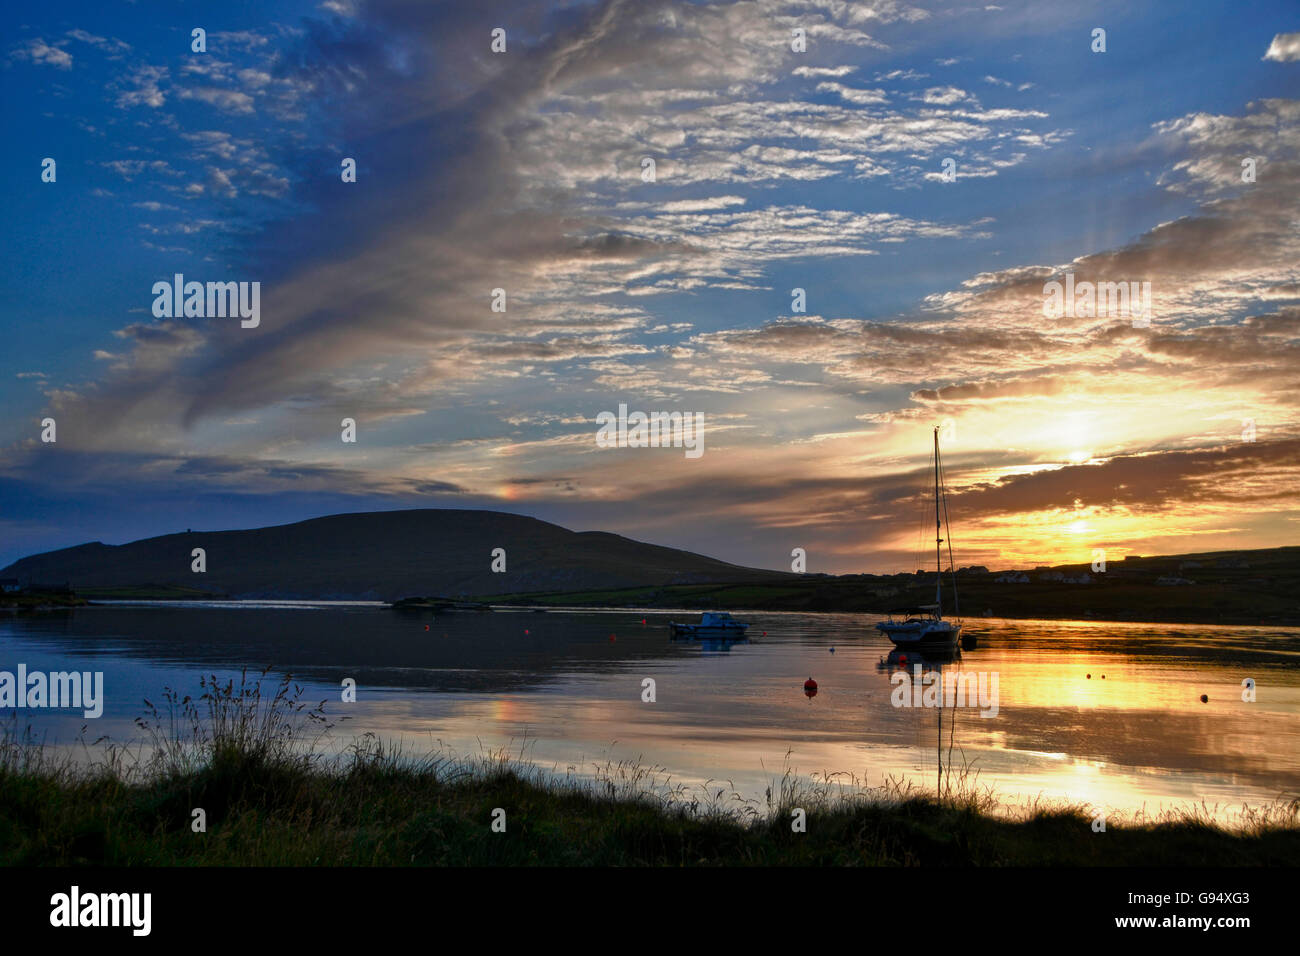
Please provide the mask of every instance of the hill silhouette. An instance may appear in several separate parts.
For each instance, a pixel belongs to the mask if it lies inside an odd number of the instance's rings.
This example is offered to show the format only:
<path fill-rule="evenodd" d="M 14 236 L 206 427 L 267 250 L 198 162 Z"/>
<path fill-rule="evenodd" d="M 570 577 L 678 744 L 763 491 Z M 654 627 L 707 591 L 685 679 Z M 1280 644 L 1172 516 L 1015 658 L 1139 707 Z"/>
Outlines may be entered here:
<path fill-rule="evenodd" d="M 780 578 L 782 573 L 745 568 L 686 551 L 643 543 L 607 532 L 575 532 L 535 518 L 486 510 L 425 509 L 337 515 L 252 530 L 186 532 L 149 538 L 117 546 L 96 542 L 25 557 L 0 571 L 29 588 L 70 586 L 75 589 L 188 588 L 242 598 L 393 600 L 414 595 L 474 596 L 507 592 L 567 590 L 703 583 L 737 583 Z M 206 573 L 190 570 L 194 548 L 205 550 Z M 506 550 L 506 572 L 491 571 L 494 548 Z"/>

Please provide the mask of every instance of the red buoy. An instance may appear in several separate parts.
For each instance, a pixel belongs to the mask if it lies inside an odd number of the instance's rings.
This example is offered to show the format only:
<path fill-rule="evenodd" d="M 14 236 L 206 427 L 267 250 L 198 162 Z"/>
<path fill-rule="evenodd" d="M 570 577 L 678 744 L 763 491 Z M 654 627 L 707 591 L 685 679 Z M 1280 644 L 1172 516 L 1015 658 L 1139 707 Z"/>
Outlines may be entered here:
<path fill-rule="evenodd" d="M 429 631 L 430 629 L 430 627 L 427 623 L 424 627 L 425 631 Z"/>
<path fill-rule="evenodd" d="M 524 633 L 526 634 L 524 635 L 529 635 L 530 633 L 531 632 L 527 629 L 525 629 Z"/>
<path fill-rule="evenodd" d="M 609 642 L 615 642 L 616 640 L 616 635 L 614 634 L 610 634 L 609 637 Z"/>
<path fill-rule="evenodd" d="M 818 686 L 816 681 L 810 677 L 804 682 L 804 691 L 807 697 L 811 698 L 817 694 L 818 690 Z"/>

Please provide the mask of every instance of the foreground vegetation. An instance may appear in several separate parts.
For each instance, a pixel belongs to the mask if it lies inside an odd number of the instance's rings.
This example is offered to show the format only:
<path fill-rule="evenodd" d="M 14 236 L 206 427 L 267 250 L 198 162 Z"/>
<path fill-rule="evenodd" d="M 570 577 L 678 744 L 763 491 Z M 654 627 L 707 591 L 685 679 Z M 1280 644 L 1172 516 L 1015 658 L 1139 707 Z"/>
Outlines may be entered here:
<path fill-rule="evenodd" d="M 557 777 L 499 753 L 467 764 L 441 755 L 409 760 L 366 735 L 341 758 L 326 759 L 318 748 L 330 728 L 319 708 L 308 709 L 287 679 L 266 699 L 256 681 L 220 686 L 209 680 L 199 700 L 169 694 L 138 723 L 145 734 L 138 751 L 96 741 L 97 760 L 78 769 L 12 728 L 0 738 L 0 865 L 162 866 L 173 865 L 955 865 L 1240 865 L 1300 865 L 1300 804 L 1255 811 L 1234 831 L 1213 824 L 1205 812 L 1154 821 L 1113 822 L 1100 834 L 1083 806 L 1030 807 L 1013 819 L 993 815 L 994 799 L 961 779 L 937 796 L 898 785 L 870 790 L 836 777 L 801 780 L 788 771 L 762 807 L 742 801 L 723 785 L 693 793 L 668 785 L 662 772 L 632 764 L 607 765 L 593 778 Z M 796 807 L 806 811 L 806 832 L 794 832 L 791 823 Z M 497 808 L 505 811 L 505 832 L 494 832 L 491 825 Z M 204 810 L 206 832 L 195 832 L 195 808 Z"/>

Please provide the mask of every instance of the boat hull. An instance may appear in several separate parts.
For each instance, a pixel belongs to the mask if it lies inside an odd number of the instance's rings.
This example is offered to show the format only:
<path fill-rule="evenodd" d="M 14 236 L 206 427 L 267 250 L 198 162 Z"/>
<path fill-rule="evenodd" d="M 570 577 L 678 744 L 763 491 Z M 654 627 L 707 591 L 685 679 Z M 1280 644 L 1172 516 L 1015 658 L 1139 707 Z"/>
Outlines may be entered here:
<path fill-rule="evenodd" d="M 951 648 L 957 646 L 962 630 L 962 625 L 944 621 L 907 623 L 882 622 L 876 625 L 877 629 L 886 635 L 898 648 Z"/>
<path fill-rule="evenodd" d="M 674 623 L 670 625 L 673 637 L 693 637 L 712 640 L 738 640 L 744 638 L 747 630 L 747 626 L 737 626 L 725 627 L 679 624 Z"/>

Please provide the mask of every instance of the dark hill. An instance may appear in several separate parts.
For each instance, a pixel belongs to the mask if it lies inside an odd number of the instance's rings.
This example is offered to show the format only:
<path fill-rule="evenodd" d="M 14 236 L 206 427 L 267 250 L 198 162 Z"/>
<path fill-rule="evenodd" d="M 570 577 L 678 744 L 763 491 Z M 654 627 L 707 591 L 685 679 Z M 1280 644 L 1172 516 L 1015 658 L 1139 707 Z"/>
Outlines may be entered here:
<path fill-rule="evenodd" d="M 427 509 L 338 515 L 254 530 L 177 533 L 115 546 L 93 543 L 26 557 L 0 571 L 0 577 L 15 577 L 27 588 L 70 585 L 73 589 L 182 587 L 246 598 L 349 599 L 394 599 L 415 595 L 468 596 L 530 591 L 571 590 L 700 583 L 739 583 L 783 577 L 779 573 L 745 568 L 684 551 L 642 543 L 607 532 L 574 532 L 528 516 L 481 510 Z M 492 549 L 506 549 L 507 572 L 490 571 Z M 205 548 L 207 573 L 191 572 L 193 548 Z"/>

